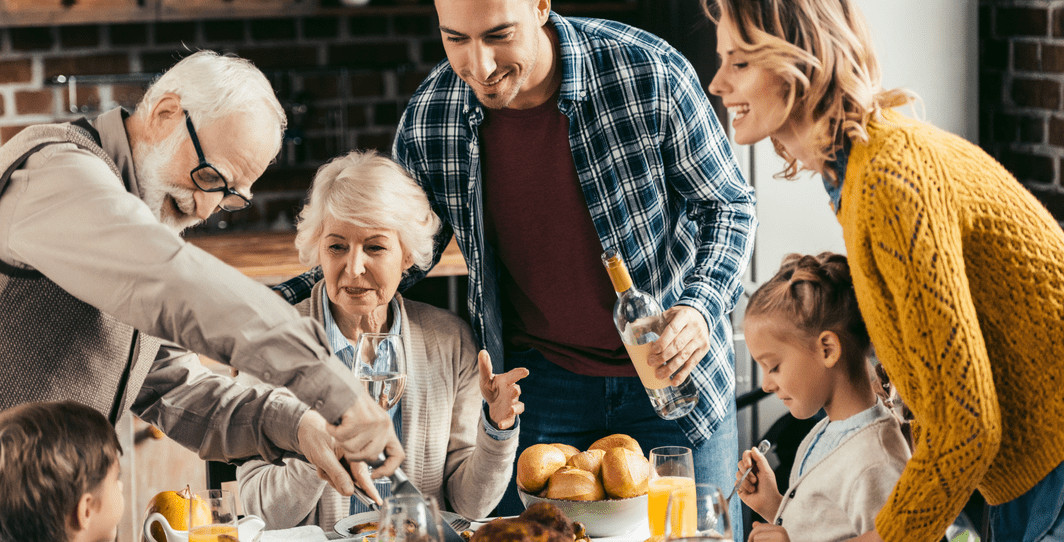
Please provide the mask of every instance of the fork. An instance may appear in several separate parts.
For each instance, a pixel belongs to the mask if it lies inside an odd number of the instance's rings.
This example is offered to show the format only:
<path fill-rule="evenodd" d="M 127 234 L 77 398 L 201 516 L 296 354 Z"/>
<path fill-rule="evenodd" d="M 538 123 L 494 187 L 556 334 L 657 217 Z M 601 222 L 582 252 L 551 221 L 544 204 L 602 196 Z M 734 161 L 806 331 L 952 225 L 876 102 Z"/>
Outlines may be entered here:
<path fill-rule="evenodd" d="M 468 530 L 472 525 L 472 521 L 461 516 L 455 516 L 449 523 L 452 528 L 457 532 L 460 533 L 465 530 Z"/>

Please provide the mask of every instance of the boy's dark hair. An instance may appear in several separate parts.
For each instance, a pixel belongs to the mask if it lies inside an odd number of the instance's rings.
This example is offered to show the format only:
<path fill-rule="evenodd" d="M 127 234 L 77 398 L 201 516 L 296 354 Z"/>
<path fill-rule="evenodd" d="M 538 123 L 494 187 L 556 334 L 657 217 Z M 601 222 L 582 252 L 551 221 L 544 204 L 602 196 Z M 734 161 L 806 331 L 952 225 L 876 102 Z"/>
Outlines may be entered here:
<path fill-rule="evenodd" d="M 859 311 L 847 259 L 844 255 L 824 252 L 816 256 L 795 254 L 786 255 L 777 274 L 764 284 L 750 297 L 745 316 L 764 315 L 779 315 L 792 322 L 801 331 L 815 336 L 824 331 L 832 331 L 839 337 L 843 362 L 850 377 L 856 382 L 869 381 L 868 358 L 871 352 L 870 338 Z"/>
<path fill-rule="evenodd" d="M 118 460 L 121 448 L 114 429 L 103 415 L 94 409 L 72 401 L 27 403 L 0 412 L 0 542 L 58 542 L 68 540 L 67 522 L 72 518 L 79 500 L 83 494 L 95 491 Z"/>

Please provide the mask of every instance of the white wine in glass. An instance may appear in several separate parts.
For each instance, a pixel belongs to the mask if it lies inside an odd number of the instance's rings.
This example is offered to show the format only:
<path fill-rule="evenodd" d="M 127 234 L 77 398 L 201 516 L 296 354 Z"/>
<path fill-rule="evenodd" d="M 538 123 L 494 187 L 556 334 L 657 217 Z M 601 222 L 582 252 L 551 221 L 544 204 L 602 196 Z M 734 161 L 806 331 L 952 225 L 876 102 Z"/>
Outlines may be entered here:
<path fill-rule="evenodd" d="M 406 360 L 401 335 L 393 333 L 362 333 L 356 343 L 355 369 L 357 377 L 365 386 L 370 395 L 383 409 L 388 410 L 395 406 L 403 395 L 407 377 Z"/>

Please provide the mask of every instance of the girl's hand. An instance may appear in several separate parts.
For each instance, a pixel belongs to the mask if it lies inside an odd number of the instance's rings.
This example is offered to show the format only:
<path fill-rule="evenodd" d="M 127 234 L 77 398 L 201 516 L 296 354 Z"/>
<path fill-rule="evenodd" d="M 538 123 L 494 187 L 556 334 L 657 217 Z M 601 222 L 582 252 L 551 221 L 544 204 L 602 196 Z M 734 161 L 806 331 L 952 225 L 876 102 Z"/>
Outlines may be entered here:
<path fill-rule="evenodd" d="M 780 526 L 758 522 L 754 522 L 751 532 L 748 538 L 748 542 L 790 542 L 789 536 L 784 528 Z"/>
<path fill-rule="evenodd" d="M 753 467 L 746 479 L 739 487 L 737 492 L 742 501 L 753 510 L 763 517 L 769 518 L 774 517 L 782 500 L 782 496 L 778 491 L 775 476 L 765 457 L 754 449 L 744 451 L 741 459 L 738 463 L 738 469 L 736 475 L 736 483 L 740 480 L 747 469 Z"/>
<path fill-rule="evenodd" d="M 489 353 L 482 349 L 478 355 L 478 367 L 480 375 L 480 387 L 483 397 L 489 406 L 489 416 L 493 424 L 500 429 L 506 430 L 514 425 L 516 417 L 524 411 L 524 405 L 519 400 L 521 392 L 520 387 L 516 382 L 528 376 L 530 372 L 525 368 L 517 368 L 500 375 L 493 375 Z"/>

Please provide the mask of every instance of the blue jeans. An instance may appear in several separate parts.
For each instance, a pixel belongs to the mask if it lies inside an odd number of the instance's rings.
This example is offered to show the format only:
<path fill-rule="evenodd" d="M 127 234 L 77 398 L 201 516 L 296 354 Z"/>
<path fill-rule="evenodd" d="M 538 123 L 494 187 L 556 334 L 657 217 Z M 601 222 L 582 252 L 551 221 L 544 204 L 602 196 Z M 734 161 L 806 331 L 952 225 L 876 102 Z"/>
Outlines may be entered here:
<path fill-rule="evenodd" d="M 636 439 L 647 455 L 653 447 L 672 445 L 692 448 L 697 481 L 715 484 L 727 494 L 734 484 L 738 458 L 738 435 L 734 401 L 728 414 L 715 434 L 700 446 L 694 447 L 677 423 L 660 418 L 653 409 L 639 379 L 635 377 L 590 377 L 569 372 L 548 361 L 535 349 L 514 352 L 508 350 L 505 361 L 506 371 L 520 366 L 528 368 L 531 374 L 520 382 L 525 411 L 520 417 L 518 457 L 525 448 L 538 443 L 566 443 L 585 451 L 595 440 L 610 434 L 625 433 Z M 515 481 L 511 480 L 506 493 L 497 508 L 499 515 L 519 514 L 523 508 L 517 494 Z M 743 540 L 740 498 L 733 498 L 729 510 L 736 542 Z"/>
<path fill-rule="evenodd" d="M 1000 505 L 990 507 L 991 540 L 998 542 L 1034 542 L 1041 541 L 1064 542 L 1064 463 L 1062 463 L 1025 494 L 1014 500 Z"/>

